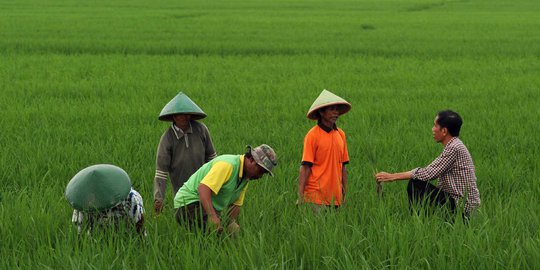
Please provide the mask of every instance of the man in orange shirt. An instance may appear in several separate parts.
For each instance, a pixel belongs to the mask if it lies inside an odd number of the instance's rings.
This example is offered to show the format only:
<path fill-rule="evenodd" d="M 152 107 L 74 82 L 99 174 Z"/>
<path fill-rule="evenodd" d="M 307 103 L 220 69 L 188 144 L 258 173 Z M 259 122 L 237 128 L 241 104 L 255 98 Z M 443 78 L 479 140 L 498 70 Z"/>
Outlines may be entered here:
<path fill-rule="evenodd" d="M 324 89 L 315 101 L 308 112 L 307 118 L 319 121 L 305 136 L 302 163 L 300 170 L 298 186 L 298 198 L 297 205 L 304 203 L 304 202 L 314 204 L 314 212 L 319 212 L 326 206 L 339 207 L 345 200 L 345 195 L 347 192 L 347 171 L 345 166 L 349 161 L 345 132 L 336 126 L 336 122 L 339 116 L 345 114 L 351 109 L 351 104 L 340 97 Z"/>

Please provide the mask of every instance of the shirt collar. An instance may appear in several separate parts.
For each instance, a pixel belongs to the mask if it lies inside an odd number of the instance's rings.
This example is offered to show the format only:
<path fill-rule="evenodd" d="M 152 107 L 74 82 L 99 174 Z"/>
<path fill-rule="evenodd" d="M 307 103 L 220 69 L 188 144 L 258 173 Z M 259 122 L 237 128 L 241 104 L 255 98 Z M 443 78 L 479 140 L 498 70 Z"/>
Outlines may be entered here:
<path fill-rule="evenodd" d="M 239 179 L 242 179 L 243 175 L 243 169 L 244 165 L 245 155 L 241 155 L 240 158 L 240 164 L 239 175 Z"/>
<path fill-rule="evenodd" d="M 337 127 L 335 123 L 332 128 L 328 127 L 323 124 L 322 125 L 322 121 L 318 120 L 317 125 L 326 132 L 329 133 L 333 130 L 337 130 Z"/>
<path fill-rule="evenodd" d="M 177 127 L 173 122 L 172 126 L 176 136 L 178 139 L 184 136 L 186 133 L 189 134 L 193 133 L 193 129 L 191 123 L 189 123 L 189 127 L 187 131 L 185 133 L 181 128 Z"/>
<path fill-rule="evenodd" d="M 449 147 L 448 146 L 452 144 L 457 140 L 459 140 L 458 137 L 452 137 L 444 147 L 445 148 Z"/>

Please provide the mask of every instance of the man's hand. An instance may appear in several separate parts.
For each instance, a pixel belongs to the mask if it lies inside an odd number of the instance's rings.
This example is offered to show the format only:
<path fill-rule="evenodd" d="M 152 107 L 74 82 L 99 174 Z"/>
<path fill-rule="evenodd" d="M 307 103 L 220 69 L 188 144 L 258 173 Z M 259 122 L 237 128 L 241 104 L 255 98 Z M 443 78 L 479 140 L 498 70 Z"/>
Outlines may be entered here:
<path fill-rule="evenodd" d="M 298 207 L 304 203 L 304 199 L 303 196 L 299 196 L 295 203 L 296 207 Z"/>
<path fill-rule="evenodd" d="M 406 180 L 411 179 L 412 175 L 412 171 L 406 171 L 404 172 L 394 173 L 380 172 L 375 175 L 376 181 L 379 182 L 391 182 L 399 180 Z"/>
<path fill-rule="evenodd" d="M 154 203 L 154 212 L 156 216 L 159 216 L 161 214 L 163 207 L 163 201 L 161 201 L 155 200 Z"/>
<path fill-rule="evenodd" d="M 227 226 L 227 230 L 226 230 L 228 235 L 232 238 L 235 239 L 240 230 L 240 226 L 237 222 L 233 221 Z"/>
<path fill-rule="evenodd" d="M 375 175 L 375 177 L 377 182 L 388 182 L 395 181 L 396 179 L 393 174 L 385 172 L 380 172 Z"/>
<path fill-rule="evenodd" d="M 208 219 L 211 226 L 210 228 L 213 230 L 214 230 L 219 234 L 221 234 L 223 230 L 223 227 L 221 226 L 219 217 L 216 215 L 212 215 L 214 216 L 209 216 Z"/>

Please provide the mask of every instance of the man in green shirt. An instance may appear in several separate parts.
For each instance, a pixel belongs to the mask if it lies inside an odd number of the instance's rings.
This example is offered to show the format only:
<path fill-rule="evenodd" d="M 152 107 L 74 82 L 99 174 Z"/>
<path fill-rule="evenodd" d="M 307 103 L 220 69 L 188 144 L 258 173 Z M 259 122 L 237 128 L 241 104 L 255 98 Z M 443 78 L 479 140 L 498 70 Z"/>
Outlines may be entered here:
<path fill-rule="evenodd" d="M 228 224 L 228 232 L 236 232 L 240 229 L 236 220 L 240 213 L 240 208 L 243 203 L 248 184 L 251 180 L 260 179 L 266 172 L 273 176 L 272 170 L 277 164 L 277 157 L 273 149 L 265 143 L 255 148 L 248 146 L 245 155 L 221 155 L 204 165 L 192 175 L 176 194 L 173 207 L 177 208 L 176 219 L 179 224 L 184 224 L 193 227 L 205 228 L 207 221 L 221 233 L 224 223 Z M 222 221 L 225 217 L 227 222 Z M 225 215 L 219 213 L 226 213 Z"/>

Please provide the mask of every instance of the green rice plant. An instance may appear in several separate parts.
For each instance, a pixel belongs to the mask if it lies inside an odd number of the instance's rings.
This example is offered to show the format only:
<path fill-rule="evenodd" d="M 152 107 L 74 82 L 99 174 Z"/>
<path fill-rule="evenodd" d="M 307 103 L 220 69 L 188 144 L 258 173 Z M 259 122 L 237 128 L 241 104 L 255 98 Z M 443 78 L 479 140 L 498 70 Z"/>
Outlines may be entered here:
<path fill-rule="evenodd" d="M 0 1 L 0 128 L 0 249 L 2 269 L 104 269 L 140 268 L 225 269 L 254 268 L 277 269 L 394 269 L 502 268 L 537 269 L 540 251 L 538 197 L 538 124 L 540 92 L 537 2 L 531 1 L 437 1 L 423 0 L 389 1 L 351 0 L 329 1 L 282 0 L 274 1 L 104 1 L 80 2 L 23 0 L 14 2 Z M 167 124 L 156 120 L 162 106 L 182 89 L 209 115 L 203 121 L 209 128 L 218 154 L 243 154 L 246 145 L 270 144 L 280 157 L 274 178 L 265 178 L 250 184 L 240 218 L 241 232 L 237 239 L 191 232 L 175 223 L 170 188 L 162 216 L 152 216 L 152 185 L 157 144 Z M 473 156 L 483 206 L 469 224 L 447 222 L 443 213 L 410 215 L 404 183 L 383 184 L 384 197 L 377 196 L 373 174 L 377 171 L 402 171 L 426 165 L 443 150 L 432 140 L 430 130 L 437 111 L 448 108 L 458 111 L 464 119 L 461 137 Z M 347 205 L 319 216 L 295 207 L 297 180 L 304 136 L 315 123 L 304 116 L 319 92 L 326 87 L 352 103 L 352 110 L 337 121 L 347 136 L 350 159 Z M 124 169 L 145 201 L 147 238 L 124 231 L 100 230 L 91 235 L 79 234 L 70 221 L 72 211 L 62 195 L 68 182 L 81 168 L 100 163 L 112 163 Z"/>

